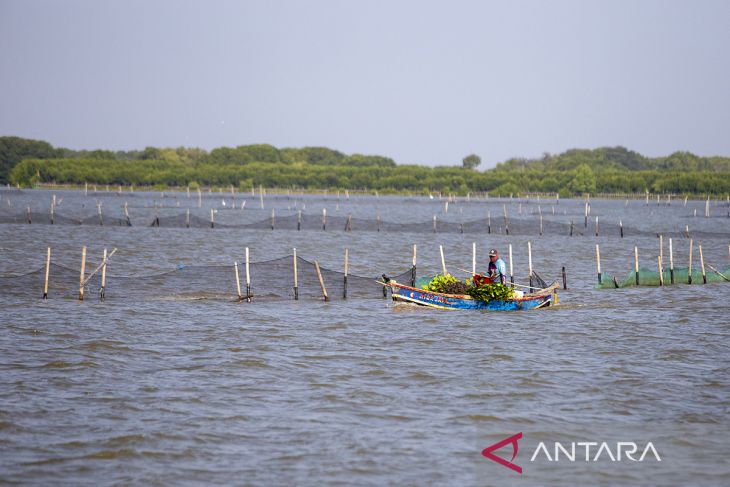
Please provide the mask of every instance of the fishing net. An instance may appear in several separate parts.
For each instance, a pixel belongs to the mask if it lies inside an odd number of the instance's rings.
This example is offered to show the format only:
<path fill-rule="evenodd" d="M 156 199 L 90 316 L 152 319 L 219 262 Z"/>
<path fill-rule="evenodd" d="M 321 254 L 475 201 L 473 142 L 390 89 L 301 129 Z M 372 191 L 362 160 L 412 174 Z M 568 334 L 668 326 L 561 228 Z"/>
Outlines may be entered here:
<path fill-rule="evenodd" d="M 106 273 L 105 299 L 234 299 L 238 296 L 234 265 L 214 266 L 181 266 L 170 271 L 149 275 L 115 275 Z M 293 255 L 272 260 L 250 263 L 249 271 L 253 300 L 294 299 L 294 284 Z M 320 273 L 330 300 L 349 298 L 381 298 L 385 296 L 383 286 L 377 282 L 381 276 L 365 276 L 349 275 L 320 266 Z M 45 267 L 20 275 L 0 276 L 0 295 L 26 296 L 33 295 L 42 296 L 45 276 Z M 48 294 L 50 298 L 78 298 L 80 281 L 80 270 L 50 263 Z M 323 294 L 314 263 L 297 256 L 298 299 L 322 299 Z M 89 277 L 98 266 L 88 261 L 85 276 L 88 280 L 84 287 L 86 297 L 97 296 L 101 288 L 101 270 Z M 400 282 L 411 283 L 412 268 L 393 275 Z M 245 264 L 238 264 L 242 296 L 246 294 Z"/>
<path fill-rule="evenodd" d="M 216 210 L 212 218 L 209 214 L 203 215 L 203 210 L 187 210 L 182 213 L 164 214 L 174 210 L 157 207 L 143 215 L 128 216 L 124 215 L 115 216 L 99 213 L 88 215 L 70 216 L 57 213 L 36 213 L 27 211 L 15 213 L 0 212 L 0 223 L 15 224 L 43 224 L 109 226 L 135 226 L 181 228 L 222 228 L 315 231 L 386 232 L 488 234 L 527 236 L 539 235 L 636 237 L 645 236 L 658 236 L 657 232 L 647 231 L 615 224 L 601 223 L 597 226 L 593 222 L 586 227 L 582 220 L 579 225 L 574 221 L 562 222 L 544 218 L 487 218 L 465 221 L 449 221 L 437 218 L 416 222 L 395 222 L 383 220 L 378 216 L 372 219 L 351 216 L 314 214 L 301 211 L 284 215 L 275 214 L 253 222 L 240 221 L 235 210 Z M 692 230 L 686 228 L 661 232 L 664 236 L 678 238 L 726 238 L 730 236 L 730 231 L 710 231 Z"/>
<path fill-rule="evenodd" d="M 602 283 L 595 285 L 596 289 L 607 289 L 637 286 L 636 271 L 630 271 L 623 278 L 607 274 L 602 274 Z M 723 270 L 706 272 L 704 279 L 700 269 L 692 268 L 691 284 L 723 282 L 730 282 L 730 268 Z M 663 269 L 663 285 L 672 285 L 672 273 L 674 284 L 689 284 L 689 272 L 687 267 L 682 268 L 674 268 L 673 272 L 668 269 Z M 659 271 L 645 268 L 640 268 L 638 273 L 639 281 L 639 286 L 658 286 L 661 284 Z"/>

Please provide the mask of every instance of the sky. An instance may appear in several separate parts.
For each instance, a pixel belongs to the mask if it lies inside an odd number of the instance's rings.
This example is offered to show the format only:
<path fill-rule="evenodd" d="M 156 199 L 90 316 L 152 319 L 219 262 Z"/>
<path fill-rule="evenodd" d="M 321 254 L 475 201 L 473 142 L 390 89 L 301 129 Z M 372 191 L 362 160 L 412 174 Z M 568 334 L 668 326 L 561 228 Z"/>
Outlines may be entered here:
<path fill-rule="evenodd" d="M 265 142 L 280 147 L 327 146 L 348 153 L 389 155 L 401 164 L 458 165 L 470 152 L 480 155 L 483 169 L 512 157 L 540 157 L 544 152 L 557 153 L 570 149 L 620 145 L 653 157 L 684 149 L 702 155 L 730 155 L 730 1 L 575 0 L 529 1 L 270 0 L 208 1 L 162 0 L 0 0 L 0 134 L 42 139 L 62 148 L 127 150 L 156 146 L 213 148 Z"/>

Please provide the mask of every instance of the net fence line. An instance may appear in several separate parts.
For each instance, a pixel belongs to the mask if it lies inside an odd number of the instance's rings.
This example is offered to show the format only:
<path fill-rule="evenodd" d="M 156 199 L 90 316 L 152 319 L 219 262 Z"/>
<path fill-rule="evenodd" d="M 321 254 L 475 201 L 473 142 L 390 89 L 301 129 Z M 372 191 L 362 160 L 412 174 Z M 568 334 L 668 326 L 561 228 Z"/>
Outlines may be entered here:
<path fill-rule="evenodd" d="M 265 261 L 225 265 L 181 265 L 174 269 L 153 274 L 141 275 L 118 275 L 98 272 L 92 275 L 93 267 L 89 264 L 84 271 L 51 262 L 35 270 L 21 274 L 0 276 L 0 295 L 25 297 L 36 295 L 40 298 L 46 291 L 49 298 L 79 298 L 81 287 L 87 297 L 103 295 L 105 299 L 176 299 L 183 300 L 204 299 L 235 300 L 249 297 L 253 300 L 312 299 L 323 299 L 325 291 L 329 301 L 356 298 L 385 298 L 384 287 L 378 283 L 380 276 L 361 276 L 326 268 L 299 256 L 296 257 L 296 290 L 294 274 L 294 255 Z M 393 274 L 393 278 L 405 283 L 411 283 L 415 278 L 415 267 Z"/>
<path fill-rule="evenodd" d="M 76 299 L 99 297 L 103 299 L 190 300 L 204 299 L 238 301 L 280 300 L 293 299 L 338 301 L 348 299 L 381 299 L 387 297 L 386 287 L 382 285 L 383 275 L 367 276 L 351 274 L 346 264 L 345 270 L 340 271 L 320 266 L 316 261 L 311 261 L 294 254 L 270 260 L 245 263 L 239 262 L 229 265 L 180 265 L 176 268 L 150 274 L 128 275 L 99 272 L 104 261 L 92 264 L 83 257 L 81 267 L 74 268 L 50 261 L 50 250 L 47 265 L 25 273 L 0 275 L 0 296 Z M 384 274 L 390 279 L 410 286 L 419 286 L 430 281 L 435 274 L 428 272 L 422 276 L 417 275 L 416 264 L 404 271 Z M 529 286 L 546 287 L 545 281 L 533 269 Z"/>
<path fill-rule="evenodd" d="M 0 215 L 0 223 L 11 224 L 74 225 L 179 228 L 217 228 L 304 231 L 335 231 L 356 232 L 360 231 L 393 233 L 400 232 L 423 233 L 527 235 L 590 236 L 613 236 L 621 238 L 632 236 L 656 236 L 660 234 L 674 237 L 697 238 L 730 238 L 730 231 L 707 231 L 691 229 L 688 223 L 684 225 L 684 229 L 662 232 L 648 231 L 591 218 L 572 219 L 568 222 L 560 222 L 550 218 L 538 218 L 490 217 L 465 221 L 446 220 L 435 215 L 431 220 L 403 223 L 384 220 L 378 216 L 374 219 L 340 215 L 314 214 L 302 212 L 281 216 L 272 211 L 269 217 L 250 223 L 237 223 L 215 221 L 217 212 L 212 210 L 205 218 L 189 211 L 167 216 L 156 215 L 143 218 L 133 218 L 128 215 L 118 216 L 105 215 L 101 212 L 81 218 L 68 217 L 58 213 L 33 213 L 29 211 L 8 215 Z"/>

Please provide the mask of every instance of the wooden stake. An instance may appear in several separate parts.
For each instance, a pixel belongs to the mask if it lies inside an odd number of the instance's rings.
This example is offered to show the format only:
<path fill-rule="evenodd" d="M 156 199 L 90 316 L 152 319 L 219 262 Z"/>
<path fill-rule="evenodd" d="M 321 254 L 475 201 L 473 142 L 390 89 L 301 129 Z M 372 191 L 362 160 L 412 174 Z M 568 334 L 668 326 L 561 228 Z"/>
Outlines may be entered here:
<path fill-rule="evenodd" d="M 79 300 L 83 302 L 84 294 L 85 269 L 86 261 L 86 246 L 82 246 L 82 257 L 80 271 Z"/>
<path fill-rule="evenodd" d="M 435 214 L 433 216 L 433 233 L 436 233 L 437 225 L 437 218 Z"/>
<path fill-rule="evenodd" d="M 533 279 L 532 258 L 531 245 L 531 241 L 528 241 L 528 267 L 529 283 L 530 291 L 532 291 L 533 283 Z"/>
<path fill-rule="evenodd" d="M 324 301 L 329 301 L 329 298 L 325 286 L 318 262 L 319 261 L 314 261 L 316 273 L 318 278 L 321 289 L 323 295 Z"/>
<path fill-rule="evenodd" d="M 301 210 L 298 210 L 297 217 L 297 230 L 299 231 L 301 230 L 302 212 Z"/>
<path fill-rule="evenodd" d="M 49 275 L 51 259 L 51 247 L 47 247 L 47 255 L 45 272 L 44 285 L 43 295 L 43 299 L 48 299 L 48 293 Z"/>
<path fill-rule="evenodd" d="M 670 284 L 674 284 L 675 283 L 674 276 L 673 255 L 673 247 L 672 238 L 670 238 L 669 241 L 669 251 L 670 273 Z"/>
<path fill-rule="evenodd" d="M 251 300 L 251 289 L 250 270 L 249 247 L 245 247 L 245 266 L 246 288 L 246 298 L 249 303 Z"/>
<path fill-rule="evenodd" d="M 597 272 L 598 284 L 601 285 L 602 283 L 602 274 L 601 270 L 600 253 L 599 244 L 596 244 L 596 254 L 597 268 Z"/>
<path fill-rule="evenodd" d="M 543 217 L 541 213 L 539 218 L 540 220 L 540 229 L 539 233 L 541 237 L 543 234 Z"/>
<path fill-rule="evenodd" d="M 275 210 L 276 209 L 272 208 L 271 219 L 271 229 L 274 230 L 275 226 Z"/>
<path fill-rule="evenodd" d="M 234 271 L 236 284 L 237 296 L 240 301 L 242 299 L 240 282 L 238 264 L 236 260 L 234 263 Z"/>
<path fill-rule="evenodd" d="M 509 266 L 510 282 L 513 286 L 514 288 L 513 266 L 512 251 L 512 244 L 509 244 L 508 246 Z"/>
<path fill-rule="evenodd" d="M 659 238 L 660 247 L 659 252 L 660 250 L 659 255 L 662 259 L 663 261 L 663 235 L 660 235 Z"/>
<path fill-rule="evenodd" d="M 260 199 L 260 203 L 261 209 L 264 209 L 263 189 L 261 184 L 259 189 Z"/>
<path fill-rule="evenodd" d="M 663 270 L 662 265 L 662 257 L 658 256 L 657 262 L 658 262 L 659 282 L 659 286 L 664 286 Z"/>
<path fill-rule="evenodd" d="M 622 220 L 619 221 L 620 231 L 620 238 L 623 238 L 624 236 L 624 230 Z"/>
<path fill-rule="evenodd" d="M 215 223 L 214 218 L 214 209 L 211 209 L 210 212 L 210 222 L 211 228 L 214 228 Z"/>
<path fill-rule="evenodd" d="M 200 188 L 197 188 L 197 198 L 198 196 L 197 204 L 198 208 L 201 208 L 202 206 L 202 193 Z"/>
<path fill-rule="evenodd" d="M 186 210 L 186 228 L 189 228 L 190 226 L 190 211 L 188 207 Z"/>
<path fill-rule="evenodd" d="M 105 299 L 106 272 L 107 262 L 107 250 L 108 249 L 104 248 L 103 253 L 102 268 L 101 283 L 100 296 L 100 300 L 104 301 Z"/>
<path fill-rule="evenodd" d="M 297 259 L 296 248 L 294 248 L 293 251 L 293 266 L 294 288 L 294 299 L 298 301 L 298 284 L 297 263 Z"/>
<path fill-rule="evenodd" d="M 491 211 L 488 211 L 487 219 L 488 221 L 488 234 L 491 234 Z"/>
<path fill-rule="evenodd" d="M 635 282 L 638 287 L 640 284 L 639 269 L 638 252 L 638 248 L 636 245 L 634 251 L 635 257 Z M 648 198 L 648 194 L 647 192 L 647 196 Z"/>
<path fill-rule="evenodd" d="M 343 286 L 344 284 L 343 293 L 343 299 L 347 299 L 347 282 L 349 266 L 349 252 L 348 248 L 345 248 L 344 267 L 344 271 Z"/>
<path fill-rule="evenodd" d="M 445 277 L 448 274 L 445 262 L 444 254 L 442 245 L 439 245 L 440 256 L 441 260 L 442 269 L 442 273 Z"/>
<path fill-rule="evenodd" d="M 703 255 L 702 246 L 700 243 L 698 247 L 699 249 L 700 259 L 702 276 L 703 278 L 703 284 L 706 284 L 707 282 Z"/>
<path fill-rule="evenodd" d="M 413 244 L 412 255 L 412 261 L 411 282 L 411 286 L 415 288 L 416 276 L 416 268 L 417 258 L 416 260 L 417 252 L 417 248 L 416 244 Z"/>
<path fill-rule="evenodd" d="M 567 278 L 565 266 L 562 266 L 561 273 L 562 273 L 563 289 L 566 290 L 567 290 Z"/>
<path fill-rule="evenodd" d="M 693 245 L 693 241 L 694 240 L 690 239 L 689 254 L 688 259 L 689 257 L 688 272 L 688 284 L 692 284 L 692 263 Z"/>
<path fill-rule="evenodd" d="M 322 228 L 324 232 L 326 229 L 326 208 L 323 208 L 322 213 Z"/>
<path fill-rule="evenodd" d="M 476 274 L 476 244 L 474 241 L 472 244 L 472 275 Z"/>

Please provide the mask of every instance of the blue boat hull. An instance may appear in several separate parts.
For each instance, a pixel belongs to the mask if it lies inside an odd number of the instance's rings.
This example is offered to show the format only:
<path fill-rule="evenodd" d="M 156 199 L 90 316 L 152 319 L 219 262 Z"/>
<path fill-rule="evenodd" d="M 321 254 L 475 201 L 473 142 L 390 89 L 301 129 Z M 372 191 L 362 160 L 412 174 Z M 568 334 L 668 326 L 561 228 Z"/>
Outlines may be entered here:
<path fill-rule="evenodd" d="M 431 292 L 404 285 L 392 281 L 387 284 L 391 287 L 393 301 L 408 302 L 430 307 L 445 309 L 478 310 L 509 311 L 527 310 L 550 306 L 556 297 L 556 285 L 536 293 L 526 295 L 521 298 L 517 298 L 504 301 L 494 301 L 486 302 L 474 299 L 467 295 L 454 295 Z"/>

